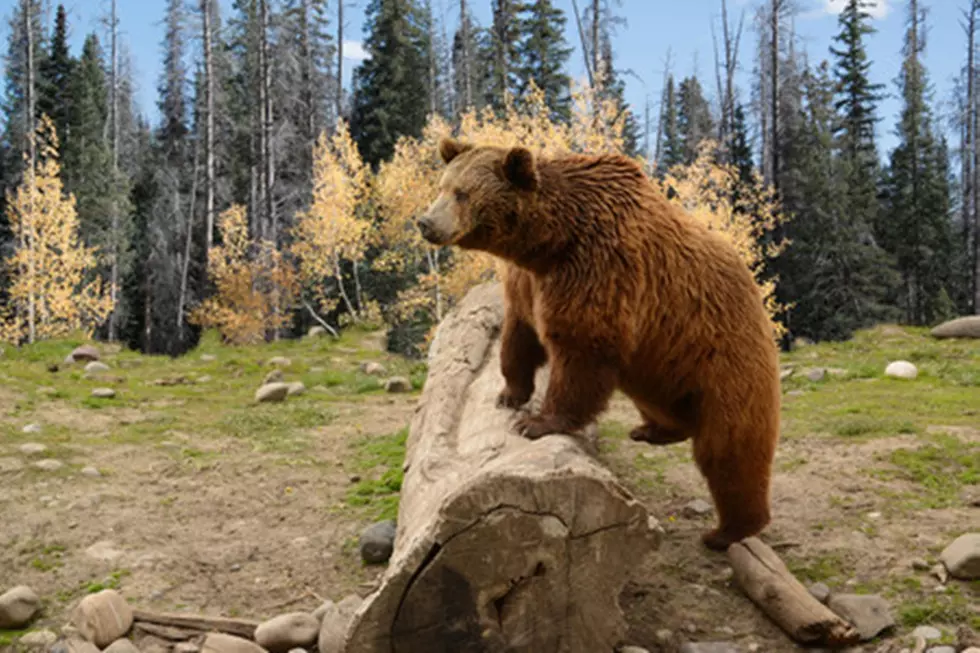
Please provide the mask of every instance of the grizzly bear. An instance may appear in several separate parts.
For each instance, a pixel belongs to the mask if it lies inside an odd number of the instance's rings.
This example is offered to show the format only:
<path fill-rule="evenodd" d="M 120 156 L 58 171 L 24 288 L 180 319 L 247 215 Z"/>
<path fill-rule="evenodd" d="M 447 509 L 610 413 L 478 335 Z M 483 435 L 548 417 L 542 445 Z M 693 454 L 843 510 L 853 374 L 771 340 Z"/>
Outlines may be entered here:
<path fill-rule="evenodd" d="M 446 167 L 433 203 L 417 223 L 422 236 L 432 244 L 485 251 L 504 261 L 505 317 L 502 334 L 502 372 L 506 383 L 497 404 L 518 410 L 533 396 L 535 371 L 548 362 L 551 375 L 539 413 L 519 418 L 517 432 L 532 440 L 548 434 L 572 434 L 596 420 L 617 388 L 633 401 L 644 421 L 630 433 L 630 438 L 662 446 L 692 438 L 694 459 L 708 485 L 717 510 L 718 527 L 702 535 L 703 544 L 717 551 L 763 530 L 770 523 L 769 477 L 779 435 L 780 387 L 778 353 L 769 316 L 751 272 L 731 244 L 667 200 L 637 164 L 623 155 L 569 155 L 537 160 L 527 148 L 480 146 L 445 138 L 438 147 Z"/>

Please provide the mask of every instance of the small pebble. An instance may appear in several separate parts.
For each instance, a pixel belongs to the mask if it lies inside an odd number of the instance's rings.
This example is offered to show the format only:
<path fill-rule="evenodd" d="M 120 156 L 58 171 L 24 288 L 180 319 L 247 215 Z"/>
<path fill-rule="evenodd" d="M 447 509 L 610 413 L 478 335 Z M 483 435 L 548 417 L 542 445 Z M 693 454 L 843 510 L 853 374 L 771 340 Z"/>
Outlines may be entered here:
<path fill-rule="evenodd" d="M 19 644 L 34 648 L 44 648 L 49 647 L 57 641 L 57 636 L 50 630 L 45 629 L 28 633 L 24 635 L 19 639 Z"/>
<path fill-rule="evenodd" d="M 822 603 L 826 603 L 830 596 L 831 592 L 830 588 L 825 583 L 820 582 L 809 585 L 808 590 L 812 596 Z"/>
<path fill-rule="evenodd" d="M 99 398 L 106 399 L 113 398 L 117 395 L 114 389 L 108 388 L 96 388 L 91 391 L 91 396 L 95 398 Z"/>
<path fill-rule="evenodd" d="M 47 446 L 43 444 L 39 443 L 26 443 L 21 445 L 20 445 L 19 449 L 22 454 L 27 455 L 33 455 L 41 453 L 47 451 Z"/>
<path fill-rule="evenodd" d="M 87 466 L 81 469 L 81 474 L 88 477 L 97 478 L 102 476 L 98 469 L 92 466 Z"/>
<path fill-rule="evenodd" d="M 913 638 L 917 637 L 921 637 L 927 641 L 931 640 L 940 639 L 942 636 L 942 632 L 934 627 L 923 625 L 925 626 L 920 626 L 914 629 L 911 635 Z"/>
<path fill-rule="evenodd" d="M 45 471 L 58 471 L 64 466 L 62 462 L 54 459 L 44 459 L 46 460 L 37 461 L 33 464 L 35 468 Z"/>
<path fill-rule="evenodd" d="M 915 558 L 910 563 L 913 570 L 918 571 L 929 571 L 930 567 L 929 563 L 925 559 L 919 558 Z"/>
<path fill-rule="evenodd" d="M 22 428 L 22 432 L 26 434 L 38 433 L 42 430 L 40 424 L 34 423 L 26 425 Z"/>

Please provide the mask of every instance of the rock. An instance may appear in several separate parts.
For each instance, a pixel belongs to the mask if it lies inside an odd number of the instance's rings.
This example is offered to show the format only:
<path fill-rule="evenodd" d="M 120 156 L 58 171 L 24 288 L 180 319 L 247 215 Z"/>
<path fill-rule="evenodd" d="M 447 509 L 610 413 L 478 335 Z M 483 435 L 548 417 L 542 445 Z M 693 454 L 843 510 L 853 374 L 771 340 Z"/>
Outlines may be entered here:
<path fill-rule="evenodd" d="M 729 642 L 689 642 L 680 647 L 680 653 L 739 653 L 739 649 L 733 644 Z"/>
<path fill-rule="evenodd" d="M 305 393 L 306 389 L 305 385 L 301 381 L 297 381 L 288 384 L 288 388 L 287 393 L 288 396 L 296 396 L 301 395 Z"/>
<path fill-rule="evenodd" d="M 238 637 L 221 633 L 209 633 L 205 639 L 201 649 L 201 653 L 264 653 L 265 649 L 251 641 Z"/>
<path fill-rule="evenodd" d="M 22 433 L 28 434 L 39 433 L 42 429 L 41 425 L 36 423 L 26 424 L 22 429 Z"/>
<path fill-rule="evenodd" d="M 255 401 L 260 403 L 275 402 L 281 402 L 286 398 L 289 388 L 289 384 L 278 382 L 263 385 L 255 392 Z"/>
<path fill-rule="evenodd" d="M 47 446 L 43 444 L 30 442 L 20 445 L 19 450 L 23 455 L 33 455 L 42 453 L 47 451 Z"/>
<path fill-rule="evenodd" d="M 973 580 L 980 579 L 980 533 L 968 533 L 960 536 L 943 550 L 939 559 L 952 577 L 963 580 Z"/>
<path fill-rule="evenodd" d="M 335 608 L 335 603 L 331 600 L 328 599 L 323 603 L 311 613 L 314 618 L 318 620 L 318 622 L 322 622 L 323 616 L 329 611 Z"/>
<path fill-rule="evenodd" d="M 100 358 L 100 354 L 97 348 L 90 345 L 83 345 L 73 350 L 66 361 L 70 358 L 70 362 L 85 361 L 98 361 Z"/>
<path fill-rule="evenodd" d="M 60 461 L 53 459 L 45 459 L 33 463 L 33 466 L 43 471 L 58 471 L 65 465 Z"/>
<path fill-rule="evenodd" d="M 294 648 L 311 646 L 317 641 L 320 629 L 320 621 L 311 614 L 300 612 L 294 612 L 280 615 L 260 624 L 255 631 L 254 639 L 261 646 L 273 653 L 285 653 Z"/>
<path fill-rule="evenodd" d="M 98 478 L 102 476 L 98 469 L 93 466 L 87 466 L 82 468 L 81 473 L 82 475 L 93 478 Z"/>
<path fill-rule="evenodd" d="M 212 354 L 202 354 L 199 359 L 203 362 L 213 362 L 217 360 L 217 356 L 216 356 Z"/>
<path fill-rule="evenodd" d="M 929 562 L 924 559 L 920 558 L 916 558 L 910 561 L 911 568 L 916 571 L 928 571 L 930 568 Z"/>
<path fill-rule="evenodd" d="M 976 648 L 980 649 L 980 635 L 971 628 L 965 624 L 963 624 L 957 627 L 956 634 L 957 645 L 961 648 Z"/>
<path fill-rule="evenodd" d="M 695 499 L 685 504 L 681 511 L 684 516 L 690 518 L 705 516 L 710 515 L 713 511 L 713 506 L 702 499 Z"/>
<path fill-rule="evenodd" d="M 84 371 L 90 373 L 96 373 L 108 371 L 110 369 L 108 365 L 100 361 L 92 361 L 85 365 Z"/>
<path fill-rule="evenodd" d="M 976 647 L 969 647 L 971 648 L 964 649 L 959 653 L 980 653 L 980 648 Z"/>
<path fill-rule="evenodd" d="M 50 649 L 50 653 L 99 653 L 99 649 L 91 643 L 77 636 L 73 636 L 55 643 Z"/>
<path fill-rule="evenodd" d="M 267 385 L 273 383 L 282 382 L 284 377 L 282 371 L 279 369 L 275 369 L 271 371 L 264 377 L 263 384 Z"/>
<path fill-rule="evenodd" d="M 116 640 L 106 648 L 104 649 L 103 653 L 140 653 L 139 649 L 133 642 L 126 638 L 121 638 Z"/>
<path fill-rule="evenodd" d="M 894 626 L 895 622 L 887 602 L 879 596 L 875 595 L 833 594 L 828 602 L 828 607 L 834 612 L 854 625 L 859 634 L 862 641 L 868 641 L 883 631 Z"/>
<path fill-rule="evenodd" d="M 945 338 L 969 338 L 973 339 L 980 338 L 980 316 L 975 315 L 957 318 L 946 322 L 935 327 L 930 332 L 933 337 L 942 339 Z"/>
<path fill-rule="evenodd" d="M 54 644 L 57 640 L 55 633 L 44 628 L 43 630 L 33 631 L 22 636 L 19 640 L 19 644 L 32 648 L 47 648 Z"/>
<path fill-rule="evenodd" d="M 85 553 L 86 556 L 96 561 L 112 563 L 120 559 L 124 556 L 124 552 L 116 548 L 112 541 L 102 540 L 86 548 Z"/>
<path fill-rule="evenodd" d="M 344 653 L 346 632 L 353 614 L 359 607 L 362 602 L 361 598 L 355 595 L 349 595 L 336 604 L 329 607 L 323 616 L 320 631 L 318 635 L 318 653 Z"/>
<path fill-rule="evenodd" d="M 373 361 L 369 361 L 361 364 L 359 369 L 365 374 L 376 376 L 381 376 L 385 375 L 387 370 L 384 365 Z"/>
<path fill-rule="evenodd" d="M 826 603 L 830 597 L 831 591 L 827 585 L 821 582 L 817 582 L 809 585 L 808 588 L 809 593 L 821 603 Z"/>
<path fill-rule="evenodd" d="M 392 377 L 387 380 L 384 385 L 386 392 L 391 393 L 404 393 L 412 391 L 412 384 L 407 378 L 398 376 L 396 377 Z"/>
<path fill-rule="evenodd" d="M 795 371 L 795 368 L 791 366 L 781 368 L 780 373 L 780 380 L 782 381 L 787 379 L 793 375 Z"/>
<path fill-rule="evenodd" d="M 895 361 L 888 364 L 885 370 L 885 375 L 890 377 L 911 380 L 916 378 L 918 372 L 915 365 L 907 361 Z"/>
<path fill-rule="evenodd" d="M 173 653 L 199 653 L 200 649 L 199 645 L 193 642 L 181 642 L 174 645 L 173 649 Z"/>
<path fill-rule="evenodd" d="M 633 646 L 624 646 L 619 649 L 619 653 L 650 653 L 647 649 L 641 647 Z"/>
<path fill-rule="evenodd" d="M 921 637 L 928 641 L 942 638 L 942 632 L 934 627 L 924 625 L 915 628 L 911 634 L 912 638 Z"/>
<path fill-rule="evenodd" d="M 807 370 L 805 374 L 806 378 L 812 382 L 818 382 L 824 379 L 827 371 L 823 368 L 813 368 Z"/>
<path fill-rule="evenodd" d="M 804 337 L 798 337 L 793 340 L 792 345 L 792 349 L 797 349 L 814 345 L 813 341 L 808 338 Z"/>
<path fill-rule="evenodd" d="M 212 377 L 209 375 L 202 375 L 196 379 L 197 384 L 198 383 L 207 383 L 211 381 Z"/>
<path fill-rule="evenodd" d="M 71 622 L 83 637 L 97 646 L 103 648 L 126 634 L 133 624 L 133 614 L 129 605 L 119 593 L 111 589 L 105 589 L 96 593 L 88 595 L 81 600 L 71 614 Z"/>
<path fill-rule="evenodd" d="M 291 365 L 291 361 L 289 358 L 281 356 L 277 356 L 270 358 L 267 362 L 268 365 L 283 367 L 287 367 Z"/>
<path fill-rule="evenodd" d="M 40 609 L 40 599 L 29 587 L 21 585 L 15 587 L 0 595 L 0 629 L 20 629 L 27 625 Z"/>
<path fill-rule="evenodd" d="M 384 520 L 370 526 L 363 531 L 360 538 L 360 551 L 363 561 L 368 564 L 380 564 L 386 562 L 391 556 L 396 533 L 396 523 L 391 520 Z"/>
<path fill-rule="evenodd" d="M 114 398 L 116 394 L 115 390 L 110 388 L 96 388 L 91 391 L 91 396 L 95 398 L 100 398 L 107 399 Z"/>
<path fill-rule="evenodd" d="M 943 563 L 938 563 L 930 568 L 930 574 L 934 577 L 944 586 L 949 581 L 949 572 Z"/>
<path fill-rule="evenodd" d="M 327 334 L 327 330 L 322 326 L 318 325 L 314 325 L 309 329 L 308 333 L 308 337 L 313 338 L 318 338 L 323 336 Z"/>
<path fill-rule="evenodd" d="M 936 647 L 931 647 L 926 650 L 926 653 L 957 653 L 956 648 L 949 646 L 938 646 Z"/>

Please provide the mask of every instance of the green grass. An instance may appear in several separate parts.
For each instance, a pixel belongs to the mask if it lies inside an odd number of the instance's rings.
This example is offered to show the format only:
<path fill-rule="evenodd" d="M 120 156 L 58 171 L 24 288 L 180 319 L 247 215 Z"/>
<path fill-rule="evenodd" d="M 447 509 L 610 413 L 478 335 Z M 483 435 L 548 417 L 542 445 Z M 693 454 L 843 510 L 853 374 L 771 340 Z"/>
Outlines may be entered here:
<path fill-rule="evenodd" d="M 905 448 L 897 450 L 881 458 L 887 466 L 871 471 L 873 475 L 885 479 L 897 479 L 912 483 L 916 490 L 902 496 L 916 508 L 943 508 L 958 504 L 961 488 L 965 485 L 975 485 L 980 483 L 980 447 L 948 434 L 938 434 L 933 436 L 922 436 L 923 444 L 915 448 Z"/>
<path fill-rule="evenodd" d="M 787 565 L 796 577 L 806 582 L 825 582 L 844 579 L 852 572 L 853 566 L 846 562 L 843 553 L 835 552 L 829 552 L 810 556 L 803 560 L 787 559 Z"/>
<path fill-rule="evenodd" d="M 783 431 L 785 438 L 819 434 L 854 440 L 901 435 L 919 435 L 932 425 L 968 426 L 977 424 L 977 398 L 980 393 L 980 348 L 972 341 L 943 341 L 932 339 L 924 329 L 906 328 L 902 337 L 887 337 L 882 329 L 871 329 L 857 333 L 852 340 L 841 343 L 825 343 L 805 347 L 782 356 L 782 363 L 793 365 L 797 371 L 782 383 L 786 391 L 803 390 L 803 394 L 783 397 Z M 913 382 L 884 377 L 885 366 L 893 360 L 908 360 L 918 367 L 919 375 Z M 808 367 L 840 368 L 846 371 L 842 376 L 826 374 L 823 381 L 814 384 L 805 378 L 802 370 Z"/>
<path fill-rule="evenodd" d="M 972 582 L 973 587 L 965 589 L 966 594 L 955 584 L 948 585 L 944 593 L 924 592 L 914 597 L 907 598 L 896 608 L 897 620 L 904 626 L 911 629 L 921 625 L 936 626 L 940 625 L 959 626 L 964 624 L 974 629 L 980 629 L 980 616 L 971 607 L 971 596 L 975 597 L 980 586 L 980 582 Z"/>
<path fill-rule="evenodd" d="M 367 511 L 374 520 L 395 519 L 397 515 L 399 494 L 403 480 L 403 464 L 408 430 L 404 429 L 396 433 L 384 436 L 364 439 L 354 444 L 351 468 L 363 477 L 347 491 L 346 502 L 349 506 Z"/>

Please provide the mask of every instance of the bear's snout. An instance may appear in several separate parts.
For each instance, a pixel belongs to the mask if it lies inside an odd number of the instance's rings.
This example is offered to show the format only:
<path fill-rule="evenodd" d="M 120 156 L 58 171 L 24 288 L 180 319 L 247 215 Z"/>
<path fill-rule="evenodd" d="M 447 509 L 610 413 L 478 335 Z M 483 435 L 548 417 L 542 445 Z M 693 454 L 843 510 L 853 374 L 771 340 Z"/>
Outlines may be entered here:
<path fill-rule="evenodd" d="M 439 244 L 438 232 L 435 228 L 431 219 L 429 216 L 422 216 L 421 218 L 417 219 L 416 224 L 423 238 L 427 241 L 433 244 Z"/>

